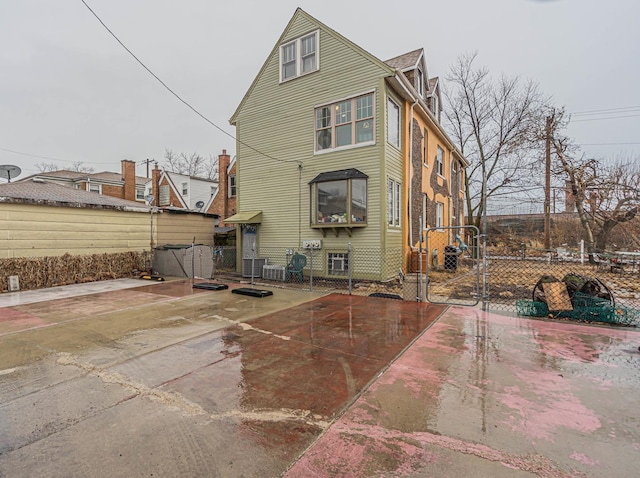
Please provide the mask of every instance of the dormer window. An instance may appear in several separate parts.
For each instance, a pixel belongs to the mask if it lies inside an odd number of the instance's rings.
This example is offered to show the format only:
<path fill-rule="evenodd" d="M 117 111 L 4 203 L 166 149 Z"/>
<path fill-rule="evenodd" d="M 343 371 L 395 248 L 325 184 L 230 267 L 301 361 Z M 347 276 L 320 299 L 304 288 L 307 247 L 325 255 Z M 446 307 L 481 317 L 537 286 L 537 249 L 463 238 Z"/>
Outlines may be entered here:
<path fill-rule="evenodd" d="M 280 48 L 280 81 L 282 82 L 310 73 L 319 69 L 318 52 L 318 46 L 319 30 L 312 33 L 298 38 L 283 44 Z"/>
<path fill-rule="evenodd" d="M 422 71 L 419 68 L 417 71 L 417 90 L 418 94 L 422 97 L 424 97 L 424 79 Z"/>

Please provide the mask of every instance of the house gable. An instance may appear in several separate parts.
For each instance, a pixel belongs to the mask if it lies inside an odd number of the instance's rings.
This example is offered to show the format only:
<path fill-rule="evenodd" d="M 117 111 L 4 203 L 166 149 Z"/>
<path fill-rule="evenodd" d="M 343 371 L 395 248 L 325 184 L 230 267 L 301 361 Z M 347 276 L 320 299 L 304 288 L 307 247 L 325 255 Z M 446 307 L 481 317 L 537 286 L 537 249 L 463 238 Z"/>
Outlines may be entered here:
<path fill-rule="evenodd" d="M 239 118 L 247 102 L 253 97 L 263 81 L 272 82 L 274 77 L 273 72 L 274 66 L 277 73 L 276 78 L 276 84 L 281 83 L 280 52 L 280 47 L 285 44 L 315 31 L 319 31 L 319 39 L 318 43 L 319 56 L 317 60 L 320 66 L 314 73 L 321 72 L 327 67 L 337 74 L 335 65 L 324 65 L 324 45 L 332 49 L 336 46 L 326 45 L 325 35 L 331 37 L 339 43 L 355 52 L 383 70 L 389 75 L 393 74 L 394 68 L 389 66 L 343 36 L 310 15 L 298 7 L 294 14 L 276 43 L 270 53 L 230 120 L 230 124 L 235 125 Z"/>
<path fill-rule="evenodd" d="M 396 75 L 396 70 L 301 10 L 297 10 L 230 121 L 236 126 L 239 139 L 237 169 L 238 187 L 237 212 L 263 210 L 265 219 L 259 229 L 265 241 L 286 243 L 310 230 L 309 210 L 313 197 L 308 182 L 321 173 L 355 167 L 367 175 L 367 200 L 370 205 L 366 227 L 358 229 L 359 243 L 380 247 L 380 236 L 385 231 L 382 207 L 386 178 L 386 161 L 394 163 L 394 178 L 401 180 L 402 149 L 394 146 L 391 154 L 386 155 L 386 118 L 387 98 L 390 93 L 385 78 Z M 363 142 L 320 150 L 316 148 L 316 115 L 319 108 L 328 106 L 335 107 L 344 102 L 372 94 L 373 138 Z M 281 83 L 280 45 L 315 31 L 319 32 L 319 70 Z M 355 118 L 357 104 L 353 100 L 352 109 Z"/>

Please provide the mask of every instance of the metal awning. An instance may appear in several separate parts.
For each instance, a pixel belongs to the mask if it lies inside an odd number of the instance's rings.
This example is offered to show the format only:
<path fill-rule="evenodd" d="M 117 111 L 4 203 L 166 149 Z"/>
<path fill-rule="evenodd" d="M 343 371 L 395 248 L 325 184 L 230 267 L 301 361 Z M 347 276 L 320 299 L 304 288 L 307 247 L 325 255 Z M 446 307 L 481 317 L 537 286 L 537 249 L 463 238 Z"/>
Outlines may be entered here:
<path fill-rule="evenodd" d="M 217 227 L 217 225 L 214 229 L 214 233 L 221 234 L 225 234 L 232 231 L 235 231 L 236 228 L 232 226 L 230 227 Z"/>
<path fill-rule="evenodd" d="M 261 219 L 262 211 L 244 211 L 246 212 L 241 212 L 224 219 L 224 223 L 235 224 L 261 224 Z"/>

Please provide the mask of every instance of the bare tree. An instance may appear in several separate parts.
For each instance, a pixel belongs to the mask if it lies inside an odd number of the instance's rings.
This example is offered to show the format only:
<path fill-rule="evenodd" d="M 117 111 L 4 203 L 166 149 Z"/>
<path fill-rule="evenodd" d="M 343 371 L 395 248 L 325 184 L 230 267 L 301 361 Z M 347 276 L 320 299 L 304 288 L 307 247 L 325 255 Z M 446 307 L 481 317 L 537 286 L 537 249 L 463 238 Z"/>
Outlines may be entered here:
<path fill-rule="evenodd" d="M 39 163 L 35 164 L 35 166 L 38 170 L 38 171 L 42 173 L 47 172 L 56 171 L 60 169 L 56 163 L 47 163 L 41 162 L 43 163 Z"/>
<path fill-rule="evenodd" d="M 207 159 L 195 152 L 190 154 L 182 153 L 174 153 L 171 149 L 165 148 L 164 167 L 169 170 L 176 173 L 196 177 L 200 177 L 210 179 L 214 179 L 217 172 L 217 159 L 211 156 Z"/>
<path fill-rule="evenodd" d="M 96 170 L 93 167 L 84 165 L 84 163 L 80 161 L 77 161 L 73 163 L 72 164 L 71 170 L 73 171 L 87 173 L 92 173 Z"/>
<path fill-rule="evenodd" d="M 631 221 L 638 215 L 640 206 L 640 169 L 638 165 L 638 158 L 629 162 L 624 160 L 620 160 L 612 165 L 603 167 L 596 189 L 590 193 L 588 200 L 593 219 L 597 229 L 595 240 L 596 251 L 605 251 L 608 245 L 608 241 L 614 229 L 621 224 Z"/>
<path fill-rule="evenodd" d="M 577 158 L 578 150 L 567 137 L 562 135 L 561 130 L 569 122 L 562 109 L 551 113 L 552 135 L 551 140 L 557 159 L 557 168 L 554 173 L 565 177 L 571 190 L 584 236 L 585 243 L 591 262 L 593 262 L 593 252 L 605 252 L 613 230 L 619 225 L 633 221 L 640 211 L 640 168 L 638 158 L 632 159 L 620 158 L 611 165 L 605 165 L 600 161 L 582 156 Z"/>
<path fill-rule="evenodd" d="M 466 173 L 466 206 L 469 223 L 480 227 L 487 199 L 499 195 L 518 191 L 522 193 L 524 184 L 530 185 L 535 163 L 540 159 L 541 143 L 537 132 L 546 100 L 540 92 L 537 84 L 531 81 L 523 82 L 517 77 L 512 78 L 502 77 L 498 80 L 491 79 L 487 68 L 475 67 L 476 53 L 460 56 L 448 73 L 448 89 L 444 92 L 449 106 L 445 110 L 445 118 L 457 146 L 470 163 Z"/>
<path fill-rule="evenodd" d="M 68 168 L 68 170 L 78 172 L 88 173 L 92 173 L 96 170 L 93 167 L 84 165 L 84 163 L 80 161 L 72 162 L 72 166 Z M 42 173 L 47 172 L 58 171 L 62 169 L 55 162 L 47 163 L 42 162 L 35 165 L 38 170 Z"/>

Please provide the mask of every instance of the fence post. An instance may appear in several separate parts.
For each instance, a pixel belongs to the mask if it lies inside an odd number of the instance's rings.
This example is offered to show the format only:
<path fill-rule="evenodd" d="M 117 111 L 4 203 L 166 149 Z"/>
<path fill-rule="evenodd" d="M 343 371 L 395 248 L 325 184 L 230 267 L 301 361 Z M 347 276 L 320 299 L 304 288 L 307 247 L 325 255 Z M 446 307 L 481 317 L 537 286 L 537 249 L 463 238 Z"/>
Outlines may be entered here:
<path fill-rule="evenodd" d="M 313 292 L 313 252 L 314 248 L 312 247 L 310 247 L 310 292 Z"/>
<path fill-rule="evenodd" d="M 487 268 L 486 253 L 487 241 L 486 226 L 482 226 L 486 229 L 481 235 L 481 244 L 479 244 L 479 248 L 481 245 L 481 250 L 482 258 L 481 256 L 482 272 L 482 310 L 487 312 L 488 308 L 488 301 L 487 278 Z"/>
<path fill-rule="evenodd" d="M 423 296 L 422 289 L 423 285 L 422 280 L 422 267 L 423 245 L 423 239 L 421 234 L 419 242 L 419 253 L 418 257 L 419 265 L 418 270 L 419 270 L 417 286 L 417 291 L 418 293 L 416 299 L 417 302 L 422 302 L 422 294 Z M 422 224 L 422 217 L 421 222 Z"/>
<path fill-rule="evenodd" d="M 252 246 L 251 269 L 251 282 L 250 282 L 253 287 L 254 284 L 254 273 L 255 253 L 255 248 L 256 247 Z"/>
<path fill-rule="evenodd" d="M 351 243 L 349 241 L 348 246 L 348 255 L 347 259 L 348 269 L 348 283 L 349 295 L 352 295 L 352 259 L 351 255 L 352 249 Z"/>

